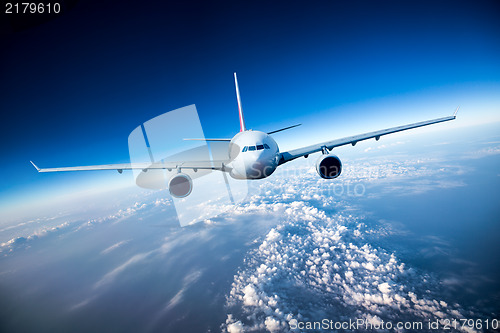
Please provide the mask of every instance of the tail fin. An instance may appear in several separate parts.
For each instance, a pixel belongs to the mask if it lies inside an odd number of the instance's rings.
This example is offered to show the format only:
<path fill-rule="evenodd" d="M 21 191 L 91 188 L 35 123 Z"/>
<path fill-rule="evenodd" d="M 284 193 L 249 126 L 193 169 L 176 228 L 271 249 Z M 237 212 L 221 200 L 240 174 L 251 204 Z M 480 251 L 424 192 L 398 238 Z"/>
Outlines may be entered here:
<path fill-rule="evenodd" d="M 246 128 L 244 120 L 243 112 L 241 104 L 241 102 L 237 77 L 236 73 L 234 73 L 235 84 L 236 90 L 237 99 L 239 112 L 240 126 L 240 132 L 246 131 Z"/>

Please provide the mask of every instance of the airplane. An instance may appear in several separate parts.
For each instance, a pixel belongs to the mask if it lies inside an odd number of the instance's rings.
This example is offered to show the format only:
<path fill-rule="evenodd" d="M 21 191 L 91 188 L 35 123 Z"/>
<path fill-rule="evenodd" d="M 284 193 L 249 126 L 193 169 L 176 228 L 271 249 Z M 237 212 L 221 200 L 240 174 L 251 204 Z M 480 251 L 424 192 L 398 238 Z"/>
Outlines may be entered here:
<path fill-rule="evenodd" d="M 183 139 L 187 140 L 199 140 L 209 142 L 227 142 L 227 152 L 225 158 L 218 160 L 199 161 L 193 160 L 177 160 L 176 157 L 183 156 L 178 154 L 172 157 L 156 161 L 151 158 L 150 162 L 67 167 L 49 168 L 39 168 L 34 162 L 30 161 L 38 172 L 80 171 L 93 170 L 116 170 L 121 173 L 125 170 L 138 169 L 143 170 L 136 181 L 139 186 L 149 188 L 155 188 L 138 181 L 147 172 L 153 170 L 172 173 L 168 183 L 168 188 L 171 195 L 176 198 L 183 198 L 189 195 L 193 188 L 192 177 L 196 177 L 198 170 L 221 171 L 227 184 L 227 172 L 233 179 L 260 179 L 268 177 L 281 165 L 300 157 L 308 157 L 311 153 L 322 152 L 316 163 L 316 170 L 320 177 L 327 179 L 334 179 L 340 176 L 342 169 L 342 164 L 340 158 L 330 153 L 334 148 L 346 145 L 355 146 L 358 142 L 374 138 L 377 142 L 381 136 L 438 123 L 455 120 L 459 107 L 455 111 L 452 116 L 443 117 L 380 130 L 319 143 L 296 149 L 280 152 L 278 145 L 271 135 L 275 133 L 293 128 L 302 124 L 294 125 L 269 132 L 247 129 L 244 118 L 236 72 L 234 77 L 239 116 L 240 130 L 233 138 L 215 139 Z M 204 173 L 199 173 L 200 177 Z"/>

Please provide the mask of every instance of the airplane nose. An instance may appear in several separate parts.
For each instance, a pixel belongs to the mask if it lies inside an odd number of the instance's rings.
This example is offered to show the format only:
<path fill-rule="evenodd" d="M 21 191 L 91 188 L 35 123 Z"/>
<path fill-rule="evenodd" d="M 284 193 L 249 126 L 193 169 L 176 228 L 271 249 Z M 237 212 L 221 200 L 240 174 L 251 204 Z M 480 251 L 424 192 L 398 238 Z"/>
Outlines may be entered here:
<path fill-rule="evenodd" d="M 276 167 L 273 162 L 275 161 L 271 158 L 263 151 L 264 152 L 260 152 L 252 168 L 252 178 L 258 179 L 267 177 L 273 173 L 275 171 Z"/>

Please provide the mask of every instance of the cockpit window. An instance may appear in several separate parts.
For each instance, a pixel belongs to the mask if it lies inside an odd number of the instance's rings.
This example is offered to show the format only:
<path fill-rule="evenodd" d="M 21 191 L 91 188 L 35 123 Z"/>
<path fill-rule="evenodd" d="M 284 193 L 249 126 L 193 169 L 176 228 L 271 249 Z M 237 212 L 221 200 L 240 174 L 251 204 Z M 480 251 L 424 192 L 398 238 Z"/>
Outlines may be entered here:
<path fill-rule="evenodd" d="M 263 145 L 249 146 L 245 146 L 242 150 L 242 152 L 253 151 L 266 149 L 270 149 L 270 147 L 266 144 L 261 144 Z"/>

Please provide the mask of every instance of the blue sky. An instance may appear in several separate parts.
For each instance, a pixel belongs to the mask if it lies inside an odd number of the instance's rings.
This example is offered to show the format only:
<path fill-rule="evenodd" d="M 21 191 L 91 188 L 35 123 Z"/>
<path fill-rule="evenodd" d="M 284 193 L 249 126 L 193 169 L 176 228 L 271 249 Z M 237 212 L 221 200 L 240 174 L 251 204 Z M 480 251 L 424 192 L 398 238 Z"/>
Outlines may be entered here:
<path fill-rule="evenodd" d="M 3 127 L 1 132 L 3 177 L 0 189 L 0 208 L 20 201 L 40 200 L 82 189 L 95 188 L 107 182 L 120 182 L 117 172 L 56 174 L 52 175 L 37 174 L 28 161 L 33 160 L 43 167 L 128 162 L 127 136 L 136 126 L 162 113 L 196 103 L 206 137 L 230 137 L 238 131 L 237 109 L 232 76 L 234 70 L 238 73 L 247 126 L 255 129 L 270 130 L 300 122 L 305 123 L 301 130 L 280 134 L 277 140 L 300 143 L 297 137 L 309 129 L 316 132 L 303 140 L 329 135 L 330 126 L 335 129 L 333 137 L 450 114 L 459 103 L 469 122 L 499 120 L 500 64 L 500 4 L 496 1 L 359 1 L 349 2 L 319 1 L 308 3 L 302 1 L 188 2 L 153 1 L 146 4 L 110 0 L 78 2 L 58 18 L 21 30 L 15 22 L 3 21 L 0 87 Z"/>

